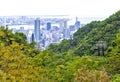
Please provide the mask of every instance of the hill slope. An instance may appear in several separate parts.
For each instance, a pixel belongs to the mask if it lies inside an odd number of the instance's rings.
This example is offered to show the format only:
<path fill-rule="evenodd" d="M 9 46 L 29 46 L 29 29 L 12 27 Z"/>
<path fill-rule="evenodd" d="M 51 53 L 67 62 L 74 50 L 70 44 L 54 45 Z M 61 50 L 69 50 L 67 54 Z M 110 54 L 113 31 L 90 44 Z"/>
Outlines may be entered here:
<path fill-rule="evenodd" d="M 119 32 L 120 24 L 120 11 L 119 11 L 115 14 L 114 14 L 107 19 L 103 21 L 94 21 L 79 29 L 74 35 L 74 39 L 72 40 L 63 40 L 62 43 L 58 44 L 52 44 L 49 49 L 44 51 L 40 51 L 35 48 L 34 47 L 34 43 L 32 44 L 27 43 L 25 35 L 21 33 L 17 33 L 13 34 L 12 31 L 7 29 L 3 27 L 0 27 L 0 81 L 3 82 L 55 82 L 112 82 L 120 82 L 120 37 L 120 30 Z M 94 56 L 93 55 L 97 55 L 97 52 L 93 50 L 99 44 L 101 45 L 102 43 L 107 45 L 107 47 L 105 53 L 106 57 L 102 56 Z M 100 52 L 101 53 L 102 52 L 102 48 L 101 47 Z M 92 56 L 83 56 L 85 55 L 92 55 Z"/>
<path fill-rule="evenodd" d="M 81 28 L 74 34 L 73 39 L 74 40 L 63 40 L 60 44 L 56 45 L 53 44 L 49 46 L 49 49 L 55 52 L 67 52 L 69 50 L 73 50 L 74 54 L 82 56 L 83 55 L 91 55 L 95 54 L 97 55 L 95 51 L 94 52 L 94 48 L 96 48 L 96 44 L 100 44 L 98 43 L 101 42 L 101 41 L 108 46 L 111 44 L 112 40 L 114 40 L 116 35 L 116 34 L 120 28 L 120 11 L 118 11 L 118 12 L 112 15 L 108 18 L 103 21 L 94 21 L 88 24 Z"/>

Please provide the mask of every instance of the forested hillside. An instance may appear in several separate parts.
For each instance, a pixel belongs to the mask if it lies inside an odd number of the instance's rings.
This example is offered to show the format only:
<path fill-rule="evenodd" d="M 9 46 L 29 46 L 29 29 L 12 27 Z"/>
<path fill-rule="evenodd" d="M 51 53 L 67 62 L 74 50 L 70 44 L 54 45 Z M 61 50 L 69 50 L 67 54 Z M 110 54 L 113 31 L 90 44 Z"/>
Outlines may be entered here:
<path fill-rule="evenodd" d="M 35 43 L 28 43 L 26 37 L 23 33 L 17 33 L 13 34 L 12 31 L 2 26 L 0 28 L 0 82 L 120 82 L 120 11 L 118 11 L 118 12 L 110 16 L 110 17 L 103 21 L 94 21 L 79 29 L 74 35 L 73 39 L 71 40 L 64 40 L 59 44 L 51 44 L 49 48 L 43 51 L 40 50 L 35 48 Z M 103 53 L 104 50 L 104 55 Z"/>
<path fill-rule="evenodd" d="M 97 43 L 98 45 L 100 41 L 104 42 L 108 47 L 111 43 L 111 41 L 115 39 L 116 34 L 120 28 L 120 11 L 118 11 L 118 12 L 112 15 L 108 18 L 102 21 L 94 21 L 88 24 L 81 28 L 74 34 L 73 39 L 74 40 L 64 40 L 59 44 L 58 45 L 54 44 L 50 45 L 49 49 L 55 52 L 65 52 L 71 50 L 73 50 L 74 54 L 81 56 L 86 55 L 96 55 L 94 51 L 94 49 L 96 46 Z"/>

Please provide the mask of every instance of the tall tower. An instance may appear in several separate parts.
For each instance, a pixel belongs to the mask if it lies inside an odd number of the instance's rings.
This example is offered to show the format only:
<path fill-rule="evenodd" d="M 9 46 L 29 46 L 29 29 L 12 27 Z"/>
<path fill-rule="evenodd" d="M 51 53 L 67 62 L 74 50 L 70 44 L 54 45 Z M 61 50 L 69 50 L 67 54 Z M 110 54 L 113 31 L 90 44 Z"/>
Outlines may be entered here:
<path fill-rule="evenodd" d="M 51 23 L 49 21 L 47 24 L 47 30 L 50 30 L 51 28 Z"/>
<path fill-rule="evenodd" d="M 40 34 L 41 36 L 40 31 L 40 20 L 38 19 L 37 18 L 34 22 L 34 35 L 35 33 L 34 37 L 35 35 L 35 39 L 38 43 L 41 37 Z"/>
<path fill-rule="evenodd" d="M 79 22 L 77 16 L 76 19 L 75 25 L 76 29 L 80 28 L 80 20 Z"/>
<path fill-rule="evenodd" d="M 63 21 L 63 37 L 67 39 L 68 37 L 69 39 L 70 33 L 67 27 L 67 21 Z"/>

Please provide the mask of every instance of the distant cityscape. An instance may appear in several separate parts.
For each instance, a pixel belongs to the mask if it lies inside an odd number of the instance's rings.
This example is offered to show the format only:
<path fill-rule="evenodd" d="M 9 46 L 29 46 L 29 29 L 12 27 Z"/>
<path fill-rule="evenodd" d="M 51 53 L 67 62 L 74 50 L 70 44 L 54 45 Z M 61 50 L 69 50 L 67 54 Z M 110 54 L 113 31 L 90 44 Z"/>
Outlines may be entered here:
<path fill-rule="evenodd" d="M 72 24 L 68 24 L 68 23 L 71 19 L 69 17 L 62 15 L 60 16 L 50 16 L 46 17 L 38 16 L 1 16 L 0 19 L 0 25 L 5 26 L 7 25 L 9 29 L 12 29 L 13 33 L 17 32 L 21 32 L 25 34 L 29 43 L 34 42 L 38 43 L 37 44 L 36 47 L 41 49 L 43 50 L 47 48 L 51 43 L 59 43 L 64 39 L 71 39 L 73 38 L 73 34 L 81 27 L 85 25 L 86 24 L 81 24 L 81 23 L 76 16 L 75 20 Z"/>

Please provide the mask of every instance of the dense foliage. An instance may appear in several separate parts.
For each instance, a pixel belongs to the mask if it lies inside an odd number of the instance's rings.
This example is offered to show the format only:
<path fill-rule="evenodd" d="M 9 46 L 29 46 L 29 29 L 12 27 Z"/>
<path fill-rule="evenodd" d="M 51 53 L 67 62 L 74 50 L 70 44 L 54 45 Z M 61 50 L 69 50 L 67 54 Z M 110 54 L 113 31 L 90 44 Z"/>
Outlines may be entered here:
<path fill-rule="evenodd" d="M 105 20 L 100 22 L 101 21 L 94 21 L 79 29 L 74 35 L 73 39 L 71 40 L 64 40 L 59 44 L 51 44 L 49 48 L 46 50 L 42 51 L 35 48 L 35 43 L 28 43 L 26 37 L 23 33 L 17 33 L 13 34 L 12 31 L 2 26 L 0 28 L 0 82 L 120 82 L 120 28 L 120 11 L 117 12 Z M 98 54 L 98 45 L 105 45 L 102 47 L 100 46 L 100 54 L 103 53 L 103 47 L 104 49 L 104 56 L 97 56 Z M 94 50 L 94 48 L 97 48 L 97 51 Z"/>
<path fill-rule="evenodd" d="M 115 39 L 116 34 L 118 31 L 120 27 L 120 11 L 118 11 L 118 12 L 110 16 L 110 17 L 103 21 L 94 21 L 88 24 L 83 27 L 81 27 L 75 34 L 74 32 L 73 40 L 68 40 L 64 41 L 64 39 L 60 44 L 53 46 L 53 44 L 49 46 L 49 49 L 55 52 L 61 52 L 61 46 L 62 48 L 62 52 L 67 52 L 65 51 L 73 50 L 74 54 L 81 56 L 86 55 L 94 55 L 92 54 L 96 55 L 94 51 L 94 49 L 99 42 L 100 41 L 104 41 L 104 44 L 105 42 L 108 47 L 111 43 L 111 41 Z"/>

